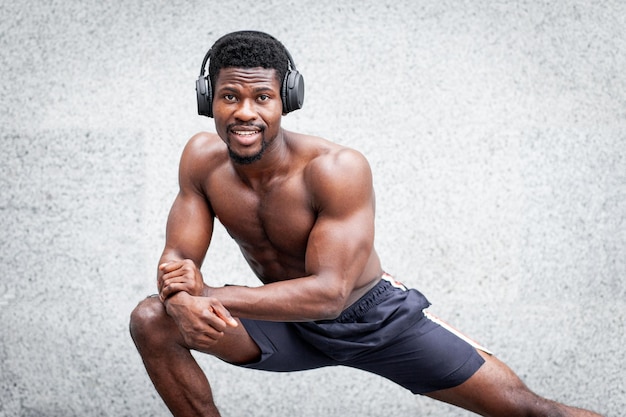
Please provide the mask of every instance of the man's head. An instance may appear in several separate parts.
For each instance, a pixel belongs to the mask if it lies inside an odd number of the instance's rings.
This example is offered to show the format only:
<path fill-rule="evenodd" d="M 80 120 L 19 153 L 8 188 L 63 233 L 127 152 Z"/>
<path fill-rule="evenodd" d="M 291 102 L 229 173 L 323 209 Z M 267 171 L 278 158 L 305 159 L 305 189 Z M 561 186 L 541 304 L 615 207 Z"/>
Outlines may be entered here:
<path fill-rule="evenodd" d="M 200 75 L 196 84 L 198 99 L 198 114 L 212 117 L 212 108 L 213 90 L 221 70 L 225 68 L 261 68 L 274 70 L 276 78 L 281 86 L 281 96 L 284 114 L 301 108 L 304 100 L 304 80 L 297 70 L 289 53 L 283 45 L 275 38 L 265 33 L 256 31 L 241 31 L 228 34 L 218 39 L 206 55 L 203 62 Z M 207 61 L 209 61 L 208 75 L 204 76 Z"/>
<path fill-rule="evenodd" d="M 228 34 L 219 39 L 205 56 L 196 86 L 198 101 L 198 114 L 215 118 L 216 131 L 228 147 L 229 154 L 234 162 L 241 165 L 250 164 L 261 159 L 265 151 L 280 133 L 280 121 L 283 114 L 301 108 L 304 95 L 304 83 L 288 52 L 280 42 L 268 34 L 255 31 L 242 31 Z M 203 74 L 209 60 L 209 74 Z"/>

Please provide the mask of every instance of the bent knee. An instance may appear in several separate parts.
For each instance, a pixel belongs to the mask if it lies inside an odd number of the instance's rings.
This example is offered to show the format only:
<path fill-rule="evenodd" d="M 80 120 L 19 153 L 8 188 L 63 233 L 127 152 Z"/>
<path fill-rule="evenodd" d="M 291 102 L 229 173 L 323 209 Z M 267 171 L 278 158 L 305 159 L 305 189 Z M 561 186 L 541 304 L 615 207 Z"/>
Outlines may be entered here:
<path fill-rule="evenodd" d="M 164 307 L 158 297 L 151 296 L 139 302 L 135 309 L 131 312 L 129 330 L 134 340 L 148 333 L 152 333 L 153 329 L 157 328 L 162 321 L 167 315 Z"/>

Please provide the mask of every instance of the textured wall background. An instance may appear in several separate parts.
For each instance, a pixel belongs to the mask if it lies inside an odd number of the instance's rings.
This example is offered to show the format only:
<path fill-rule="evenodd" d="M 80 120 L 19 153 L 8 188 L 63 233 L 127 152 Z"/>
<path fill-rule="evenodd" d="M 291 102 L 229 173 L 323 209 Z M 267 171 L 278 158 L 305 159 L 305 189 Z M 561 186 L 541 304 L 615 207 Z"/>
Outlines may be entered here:
<path fill-rule="evenodd" d="M 155 266 L 163 244 L 165 218 L 177 190 L 177 161 L 185 141 L 198 130 L 213 130 L 212 121 L 196 116 L 194 84 L 206 49 L 223 33 L 246 28 L 265 30 L 280 38 L 292 53 L 308 85 L 305 107 L 283 120 L 287 128 L 319 135 L 361 150 L 372 161 L 378 198 L 377 244 L 387 269 L 401 280 L 422 290 L 434 304 L 433 310 L 490 347 L 542 395 L 619 417 L 625 409 L 626 185 L 626 4 L 620 1 L 383 1 L 141 1 L 49 0 L 0 3 L 0 145 L 0 260 L 5 272 L 0 280 L 0 416 L 166 416 L 167 412 L 154 391 L 127 332 L 128 315 L 139 299 L 154 291 Z M 200 355 L 225 416 L 464 416 L 470 414 L 410 394 L 384 380 L 346 368 L 280 375 L 241 370 Z M 214 283 L 233 282 L 255 284 L 233 244 L 220 229 L 204 270 Z"/>

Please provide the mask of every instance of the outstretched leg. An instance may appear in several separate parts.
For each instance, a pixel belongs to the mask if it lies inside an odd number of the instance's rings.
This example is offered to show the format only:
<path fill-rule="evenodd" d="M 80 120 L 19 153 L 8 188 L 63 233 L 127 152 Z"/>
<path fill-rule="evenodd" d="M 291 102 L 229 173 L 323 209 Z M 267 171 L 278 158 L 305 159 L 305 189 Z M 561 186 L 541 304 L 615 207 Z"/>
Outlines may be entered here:
<path fill-rule="evenodd" d="M 142 301 L 131 314 L 130 332 L 148 373 L 156 389 L 172 413 L 177 417 L 190 416 L 201 416 L 214 417 L 220 415 L 214 403 L 210 386 L 206 376 L 193 357 L 190 351 L 193 347 L 186 344 L 174 320 L 167 314 L 163 305 L 157 297 L 151 297 Z M 260 355 L 259 349 L 246 332 L 242 325 L 230 330 L 210 351 L 205 352 L 232 362 L 244 362 L 253 360 Z"/>
<path fill-rule="evenodd" d="M 515 375 L 511 369 L 495 357 L 479 351 L 486 361 L 474 375 L 459 386 L 426 394 L 429 397 L 455 405 L 471 411 L 483 416 L 498 417 L 598 417 L 602 416 L 593 412 L 568 406 L 540 397 L 529 390 L 521 380 Z"/>

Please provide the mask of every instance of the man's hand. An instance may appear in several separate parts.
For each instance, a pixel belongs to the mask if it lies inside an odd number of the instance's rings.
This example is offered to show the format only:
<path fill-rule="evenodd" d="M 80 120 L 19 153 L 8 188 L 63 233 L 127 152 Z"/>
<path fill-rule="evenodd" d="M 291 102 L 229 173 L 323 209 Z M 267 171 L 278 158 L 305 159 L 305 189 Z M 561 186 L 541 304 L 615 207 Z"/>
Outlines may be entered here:
<path fill-rule="evenodd" d="M 203 278 L 201 273 L 193 261 L 186 259 L 187 260 L 174 261 L 162 263 L 158 268 L 158 277 L 157 282 L 160 299 L 164 301 L 174 294 L 183 291 L 193 296 L 201 296 L 204 288 Z"/>
<path fill-rule="evenodd" d="M 166 300 L 165 305 L 167 313 L 174 319 L 188 347 L 200 350 L 207 349 L 214 345 L 223 336 L 227 327 L 237 327 L 238 323 L 230 314 L 228 310 L 216 299 L 211 297 L 197 297 L 191 296 L 184 291 L 182 291 L 173 295 Z"/>

